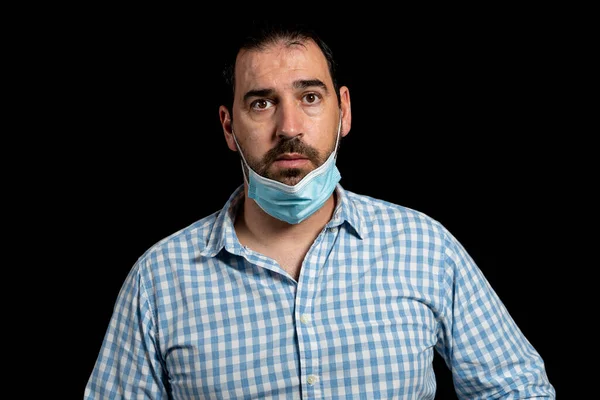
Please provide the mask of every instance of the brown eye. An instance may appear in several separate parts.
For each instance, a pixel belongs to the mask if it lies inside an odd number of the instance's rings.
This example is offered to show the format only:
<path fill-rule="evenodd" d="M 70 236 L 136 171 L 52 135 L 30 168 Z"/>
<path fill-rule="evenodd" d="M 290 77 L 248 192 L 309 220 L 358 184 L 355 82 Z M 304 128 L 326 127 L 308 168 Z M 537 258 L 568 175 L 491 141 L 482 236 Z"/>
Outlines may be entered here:
<path fill-rule="evenodd" d="M 308 93 L 304 95 L 303 100 L 306 103 L 311 105 L 314 104 L 319 103 L 321 99 L 321 97 L 319 94 L 315 93 Z"/>
<path fill-rule="evenodd" d="M 251 108 L 257 110 L 264 110 L 269 108 L 270 107 L 272 103 L 268 100 L 263 99 L 259 99 L 254 101 L 251 103 Z"/>
<path fill-rule="evenodd" d="M 264 100 L 258 100 L 256 103 L 256 107 L 259 108 L 263 108 L 263 109 L 267 106 L 267 102 Z"/>

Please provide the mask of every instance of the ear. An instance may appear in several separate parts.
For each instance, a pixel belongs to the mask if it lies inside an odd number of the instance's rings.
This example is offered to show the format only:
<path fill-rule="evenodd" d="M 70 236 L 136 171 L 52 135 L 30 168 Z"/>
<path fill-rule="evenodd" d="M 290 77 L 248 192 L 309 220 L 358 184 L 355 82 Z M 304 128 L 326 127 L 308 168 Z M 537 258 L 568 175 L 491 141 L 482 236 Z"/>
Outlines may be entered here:
<path fill-rule="evenodd" d="M 341 133 L 340 133 L 342 137 L 346 136 L 349 132 L 351 128 L 351 123 L 352 119 L 351 114 L 351 106 L 349 89 L 345 85 L 340 88 L 340 106 L 342 114 L 342 129 Z"/>
<path fill-rule="evenodd" d="M 219 108 L 219 116 L 220 120 L 223 130 L 226 142 L 230 150 L 237 151 L 237 146 L 235 141 L 233 137 L 232 124 L 232 119 L 228 109 L 224 106 L 222 104 Z"/>

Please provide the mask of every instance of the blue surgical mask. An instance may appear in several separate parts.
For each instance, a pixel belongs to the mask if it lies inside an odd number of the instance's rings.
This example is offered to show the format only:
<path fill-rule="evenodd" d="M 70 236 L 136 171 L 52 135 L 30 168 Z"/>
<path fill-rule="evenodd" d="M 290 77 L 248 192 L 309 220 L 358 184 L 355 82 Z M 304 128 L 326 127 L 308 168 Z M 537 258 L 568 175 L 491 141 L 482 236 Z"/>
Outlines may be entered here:
<path fill-rule="evenodd" d="M 298 224 L 320 209 L 333 192 L 341 177 L 340 173 L 335 163 L 341 128 L 341 113 L 335 146 L 325 163 L 309 173 L 300 182 L 292 186 L 261 176 L 249 167 L 242 153 L 234 133 L 233 136 L 242 157 L 244 176 L 248 183 L 248 194 L 265 212 L 278 219 L 291 224 Z M 249 177 L 245 175 L 244 163 L 248 168 Z"/>

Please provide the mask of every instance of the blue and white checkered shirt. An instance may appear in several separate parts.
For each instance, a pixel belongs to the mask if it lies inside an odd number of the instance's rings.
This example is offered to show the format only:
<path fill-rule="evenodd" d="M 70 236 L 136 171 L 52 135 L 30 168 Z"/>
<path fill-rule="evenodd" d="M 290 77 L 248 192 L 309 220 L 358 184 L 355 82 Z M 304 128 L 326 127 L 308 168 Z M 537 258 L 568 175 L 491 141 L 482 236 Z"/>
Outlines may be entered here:
<path fill-rule="evenodd" d="M 84 394 L 87 399 L 434 399 L 436 385 L 432 361 L 437 350 L 451 370 L 459 399 L 555 398 L 555 390 L 548 380 L 542 358 L 525 338 L 468 253 L 440 223 L 415 210 L 347 191 L 337 185 L 338 204 L 333 217 L 314 242 L 306 256 L 297 282 L 271 259 L 240 245 L 234 230 L 235 213 L 243 198 L 243 185 L 234 192 L 222 210 L 200 220 L 157 243 L 142 255 L 129 273 L 120 292 L 99 355 Z"/>

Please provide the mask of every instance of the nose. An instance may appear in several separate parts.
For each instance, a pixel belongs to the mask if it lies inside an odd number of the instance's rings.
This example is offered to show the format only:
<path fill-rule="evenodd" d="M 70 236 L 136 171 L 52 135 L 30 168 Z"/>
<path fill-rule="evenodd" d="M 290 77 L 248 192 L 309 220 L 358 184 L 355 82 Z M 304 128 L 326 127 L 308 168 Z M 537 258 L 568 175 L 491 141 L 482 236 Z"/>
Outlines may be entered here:
<path fill-rule="evenodd" d="M 302 121 L 302 110 L 292 104 L 286 104 L 283 102 L 279 104 L 277 119 L 277 137 L 280 139 L 292 139 L 298 136 L 303 136 Z"/>

